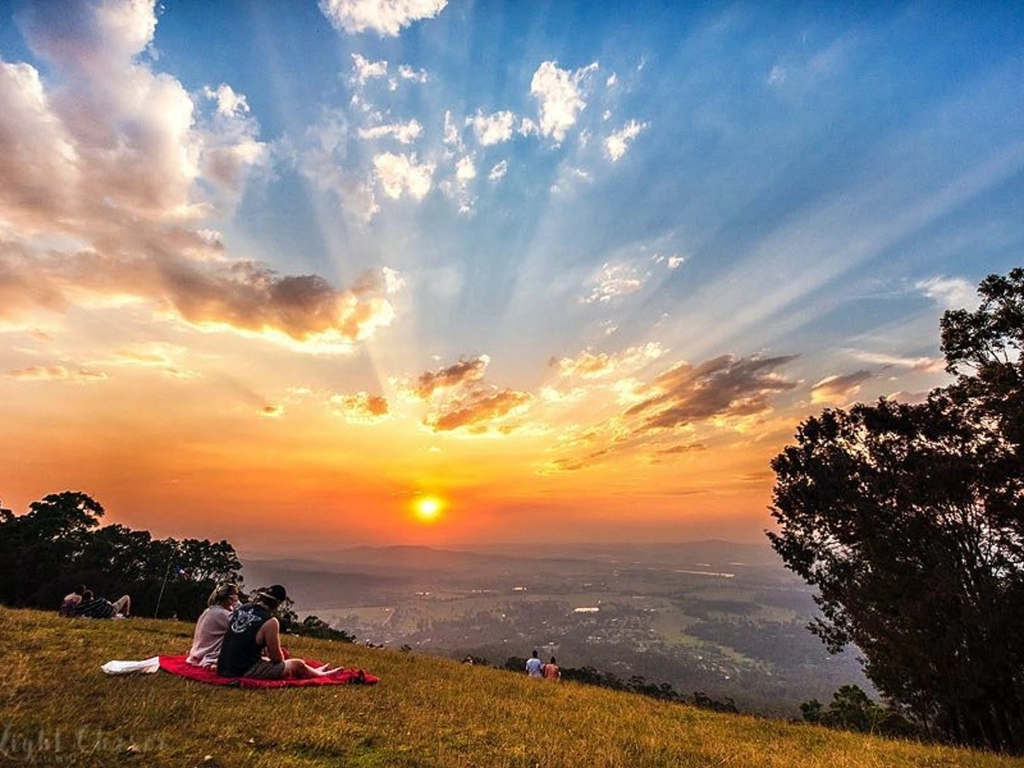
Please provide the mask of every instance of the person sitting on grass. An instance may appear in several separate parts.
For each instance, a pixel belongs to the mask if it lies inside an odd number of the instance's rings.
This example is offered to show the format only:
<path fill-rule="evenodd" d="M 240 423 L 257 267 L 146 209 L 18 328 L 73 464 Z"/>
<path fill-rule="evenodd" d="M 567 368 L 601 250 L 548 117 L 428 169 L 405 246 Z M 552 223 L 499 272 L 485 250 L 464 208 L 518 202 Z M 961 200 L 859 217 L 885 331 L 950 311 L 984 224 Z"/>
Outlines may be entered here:
<path fill-rule="evenodd" d="M 130 614 L 130 598 L 127 594 L 113 602 L 101 597 L 94 597 L 91 590 L 85 589 L 75 611 L 75 616 L 81 617 L 102 619 L 121 618 L 128 618 Z"/>
<path fill-rule="evenodd" d="M 239 603 L 239 591 L 237 585 L 229 582 L 215 588 L 208 600 L 208 606 L 198 619 L 194 633 L 193 642 L 187 659 L 187 663 L 206 668 L 215 668 L 232 613 Z"/>
<path fill-rule="evenodd" d="M 83 585 L 78 585 L 74 590 L 63 598 L 59 611 L 60 617 L 70 618 L 75 616 L 78 607 L 82 601 L 82 597 L 87 588 Z"/>
<path fill-rule="evenodd" d="M 232 614 L 217 662 L 217 674 L 226 677 L 243 677 L 261 679 L 279 679 L 290 677 L 302 679 L 326 676 L 337 672 L 340 668 L 330 669 L 329 665 L 313 668 L 302 659 L 292 658 L 285 659 L 280 640 L 280 625 L 278 619 L 270 613 L 288 598 L 285 588 L 278 584 L 257 592 L 255 601 L 241 606 Z"/>

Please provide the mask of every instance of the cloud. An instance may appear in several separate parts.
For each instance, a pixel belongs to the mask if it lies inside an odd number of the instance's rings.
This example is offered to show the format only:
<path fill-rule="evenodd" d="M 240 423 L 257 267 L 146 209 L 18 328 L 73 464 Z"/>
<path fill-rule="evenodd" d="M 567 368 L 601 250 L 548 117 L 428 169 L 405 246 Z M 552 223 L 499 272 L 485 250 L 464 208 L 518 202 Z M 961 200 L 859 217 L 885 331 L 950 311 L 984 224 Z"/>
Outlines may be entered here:
<path fill-rule="evenodd" d="M 686 258 L 677 254 L 674 254 L 669 256 L 657 255 L 651 258 L 654 263 L 664 263 L 669 270 L 675 270 L 685 262 Z"/>
<path fill-rule="evenodd" d="M 357 53 L 352 53 L 353 66 L 352 73 L 350 80 L 352 84 L 359 86 L 365 85 L 370 79 L 379 79 L 387 77 L 388 69 L 388 63 L 386 60 L 376 61 L 371 61 Z"/>
<path fill-rule="evenodd" d="M 884 366 L 894 366 L 907 368 L 922 373 L 937 373 L 945 370 L 945 359 L 941 357 L 905 357 L 891 354 L 875 353 L 864 351 L 852 351 L 851 355 L 858 360 Z"/>
<path fill-rule="evenodd" d="M 457 201 L 459 212 L 465 214 L 472 213 L 475 200 L 468 190 L 472 181 L 477 175 L 476 166 L 471 156 L 463 156 L 456 162 L 454 179 L 445 180 L 441 186 L 443 192 L 449 197 Z"/>
<path fill-rule="evenodd" d="M 374 157 L 373 161 L 376 178 L 385 195 L 393 199 L 398 199 L 406 195 L 418 201 L 423 199 L 432 188 L 432 178 L 435 168 L 433 163 L 418 164 L 415 154 L 408 155 L 385 152 Z"/>
<path fill-rule="evenodd" d="M 479 382 L 483 377 L 490 360 L 489 355 L 481 355 L 474 359 L 461 359 L 453 365 L 431 372 L 422 373 L 417 380 L 415 391 L 420 398 L 427 399 L 436 392 Z"/>
<path fill-rule="evenodd" d="M 501 111 L 485 116 L 480 110 L 472 117 L 466 119 L 466 125 L 472 127 L 478 142 L 481 146 L 492 146 L 509 140 L 512 136 L 516 117 L 512 111 Z"/>
<path fill-rule="evenodd" d="M 89 363 L 101 367 L 116 367 L 127 368 L 131 367 L 155 369 L 167 376 L 179 379 L 191 379 L 200 378 L 202 374 L 182 366 L 176 361 L 188 351 L 184 347 L 160 342 L 149 342 L 130 345 L 116 351 L 108 357 Z"/>
<path fill-rule="evenodd" d="M 349 131 L 347 118 L 341 110 L 324 110 L 316 123 L 307 129 L 305 137 L 306 144 L 299 157 L 299 168 L 303 175 L 315 184 L 319 189 L 332 194 L 337 198 L 343 211 L 363 222 L 369 222 L 380 209 L 373 188 L 372 178 L 365 178 L 344 169 L 347 158 L 347 143 Z"/>
<path fill-rule="evenodd" d="M 793 360 L 796 356 L 763 357 L 756 355 L 737 359 L 730 355 L 723 355 L 695 366 L 684 362 L 674 365 L 641 390 L 642 400 L 626 411 L 627 418 L 642 417 L 643 423 L 634 432 L 640 434 L 653 430 L 672 429 L 711 419 L 743 417 L 759 414 L 770 410 L 770 395 L 794 389 L 797 384 L 778 375 L 775 370 Z"/>
<path fill-rule="evenodd" d="M 597 62 L 574 71 L 559 69 L 555 61 L 545 61 L 538 67 L 531 81 L 531 93 L 539 102 L 539 117 L 538 128 L 541 134 L 552 139 L 557 143 L 561 143 L 569 130 L 575 125 L 579 114 L 587 105 L 583 97 L 585 86 L 589 76 L 599 68 Z"/>
<path fill-rule="evenodd" d="M 475 392 L 463 399 L 457 401 L 439 413 L 429 416 L 425 423 L 436 431 L 450 431 L 463 428 L 472 433 L 481 433 L 489 431 L 493 428 L 500 432 L 507 432 L 513 429 L 512 425 L 502 423 L 506 417 L 520 411 L 534 399 L 530 393 L 507 389 L 491 393 Z"/>
<path fill-rule="evenodd" d="M 260 409 L 260 415 L 267 418 L 281 418 L 284 414 L 284 406 L 278 405 L 267 405 Z"/>
<path fill-rule="evenodd" d="M 390 136 L 402 144 L 409 144 L 416 140 L 423 132 L 423 127 L 416 119 L 412 119 L 406 124 L 401 123 L 377 126 L 369 128 L 359 128 L 359 134 L 360 138 L 372 140 Z"/>
<path fill-rule="evenodd" d="M 319 8 L 337 30 L 352 34 L 370 30 L 376 32 L 381 36 L 398 36 L 402 28 L 410 26 L 413 22 L 437 16 L 447 6 L 447 0 L 319 0 Z"/>
<path fill-rule="evenodd" d="M 811 391 L 811 402 L 816 403 L 829 403 L 839 405 L 844 405 L 850 402 L 859 391 L 863 383 L 874 378 L 875 374 L 866 370 L 860 370 L 853 373 L 844 375 L 835 375 L 827 377 L 812 386 Z"/>
<path fill-rule="evenodd" d="M 615 354 L 582 352 L 574 358 L 551 358 L 550 365 L 557 366 L 560 377 L 577 377 L 585 379 L 601 378 L 625 371 L 632 372 L 661 357 L 666 350 L 656 341 L 640 346 L 630 347 Z"/>
<path fill-rule="evenodd" d="M 463 151 L 463 145 L 459 128 L 450 110 L 446 110 L 444 116 L 443 139 L 443 143 L 452 147 L 458 151 Z"/>
<path fill-rule="evenodd" d="M 631 264 L 606 262 L 585 283 L 592 288 L 589 294 L 580 298 L 581 302 L 587 304 L 598 302 L 603 303 L 609 302 L 616 298 L 640 291 L 650 277 L 650 272 L 641 272 Z"/>
<path fill-rule="evenodd" d="M 923 294 L 945 308 L 950 309 L 966 308 L 972 310 L 979 306 L 979 299 L 977 295 L 975 285 L 961 278 L 936 277 L 918 281 L 915 285 Z"/>
<path fill-rule="evenodd" d="M 421 69 L 417 70 L 406 64 L 399 65 L 399 75 L 402 79 L 416 82 L 421 84 L 425 83 L 429 80 L 429 76 L 425 69 Z"/>
<path fill-rule="evenodd" d="M 102 381 L 108 379 L 107 373 L 91 371 L 81 368 L 75 368 L 69 369 L 63 365 L 58 365 L 48 366 L 36 366 L 10 371 L 5 375 L 9 378 L 27 381 L 56 381 L 89 382 Z"/>
<path fill-rule="evenodd" d="M 491 168 L 488 174 L 488 180 L 495 183 L 501 180 L 507 174 L 508 164 L 506 160 L 502 160 Z"/>
<path fill-rule="evenodd" d="M 371 395 L 365 392 L 359 392 L 354 394 L 340 395 L 333 395 L 329 400 L 329 405 L 334 412 L 350 423 L 370 424 L 384 420 L 389 415 L 389 407 L 387 399 L 380 395 Z"/>
<path fill-rule="evenodd" d="M 257 140 L 258 124 L 249 116 L 246 98 L 225 84 L 200 89 L 194 97 L 172 76 L 156 72 L 141 57 L 153 39 L 156 23 L 153 2 L 47 3 L 27 5 L 17 17 L 27 45 L 45 62 L 53 81 L 45 80 L 31 64 L 0 62 L 0 211 L 0 218 L 22 234 L 57 230 L 85 237 L 143 222 L 194 221 L 210 212 L 213 205 L 237 203 L 249 170 L 270 164 L 269 147 Z"/>
<path fill-rule="evenodd" d="M 641 123 L 635 120 L 631 120 L 624 127 L 605 138 L 604 142 L 604 146 L 606 154 L 612 162 L 616 162 L 624 156 L 628 148 L 629 143 L 633 141 L 647 125 L 646 123 Z"/>
<path fill-rule="evenodd" d="M 663 455 L 667 455 L 682 454 L 694 452 L 702 452 L 708 450 L 708 445 L 701 443 L 695 443 L 691 444 L 681 444 L 658 450 L 657 453 Z"/>
<path fill-rule="evenodd" d="M 367 273 L 349 289 L 336 289 L 317 275 L 283 275 L 255 261 L 187 257 L 181 244 L 190 243 L 200 253 L 210 245 L 193 233 L 181 231 L 179 247 L 136 256 L 115 248 L 108 252 L 84 250 L 77 253 L 10 259 L 0 249 L 0 297 L 26 283 L 38 286 L 35 295 L 43 300 L 42 308 L 59 312 L 73 305 L 94 306 L 130 302 L 148 304 L 156 314 L 169 317 L 202 330 L 222 330 L 262 338 L 296 348 L 314 348 L 329 351 L 347 351 L 353 343 L 367 339 L 393 319 L 395 311 L 385 295 L 385 278 L 377 273 Z"/>

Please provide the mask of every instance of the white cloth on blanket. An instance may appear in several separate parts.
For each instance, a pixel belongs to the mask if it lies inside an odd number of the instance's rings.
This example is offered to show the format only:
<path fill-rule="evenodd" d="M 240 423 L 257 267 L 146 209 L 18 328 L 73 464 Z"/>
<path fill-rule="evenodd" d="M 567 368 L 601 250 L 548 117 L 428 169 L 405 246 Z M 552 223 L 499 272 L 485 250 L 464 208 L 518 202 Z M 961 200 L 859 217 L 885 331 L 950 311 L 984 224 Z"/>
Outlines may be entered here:
<path fill-rule="evenodd" d="M 139 672 L 142 673 L 155 673 L 159 668 L 159 656 L 155 656 L 147 659 L 138 661 L 118 660 L 109 661 L 101 666 L 102 671 L 110 675 L 119 675 Z"/>

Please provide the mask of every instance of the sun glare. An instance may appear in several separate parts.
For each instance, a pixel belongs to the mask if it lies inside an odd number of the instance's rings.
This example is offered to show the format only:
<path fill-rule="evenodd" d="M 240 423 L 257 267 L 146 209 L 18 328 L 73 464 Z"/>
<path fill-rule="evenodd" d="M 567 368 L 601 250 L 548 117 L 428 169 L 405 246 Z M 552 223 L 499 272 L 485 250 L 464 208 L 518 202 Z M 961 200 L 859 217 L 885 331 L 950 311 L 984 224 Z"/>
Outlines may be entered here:
<path fill-rule="evenodd" d="M 424 496 L 416 499 L 414 504 L 414 508 L 416 516 L 421 522 L 428 523 L 436 521 L 442 508 L 442 501 L 436 497 L 430 496 Z"/>

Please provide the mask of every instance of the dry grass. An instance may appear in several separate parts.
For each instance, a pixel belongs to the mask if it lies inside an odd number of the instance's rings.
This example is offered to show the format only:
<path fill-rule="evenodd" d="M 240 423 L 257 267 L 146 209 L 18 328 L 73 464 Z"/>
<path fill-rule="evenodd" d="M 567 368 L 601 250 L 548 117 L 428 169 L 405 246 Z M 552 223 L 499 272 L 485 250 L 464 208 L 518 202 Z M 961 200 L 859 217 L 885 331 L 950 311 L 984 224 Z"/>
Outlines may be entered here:
<path fill-rule="evenodd" d="M 417 655 L 289 637 L 292 654 L 364 668 L 383 677 L 380 685 L 253 691 L 220 688 L 187 681 L 167 674 L 107 677 L 98 668 L 104 661 L 186 652 L 192 626 L 168 621 L 67 621 L 47 613 L 0 609 L 0 713 L 0 765 L 151 766 L 404 766 L 533 768 L 538 767 L 617 768 L 715 766 L 774 768 L 1007 767 L 1024 765 L 1021 759 L 860 736 L 752 717 L 723 715 L 596 688 L 531 680 L 524 676 Z"/>

